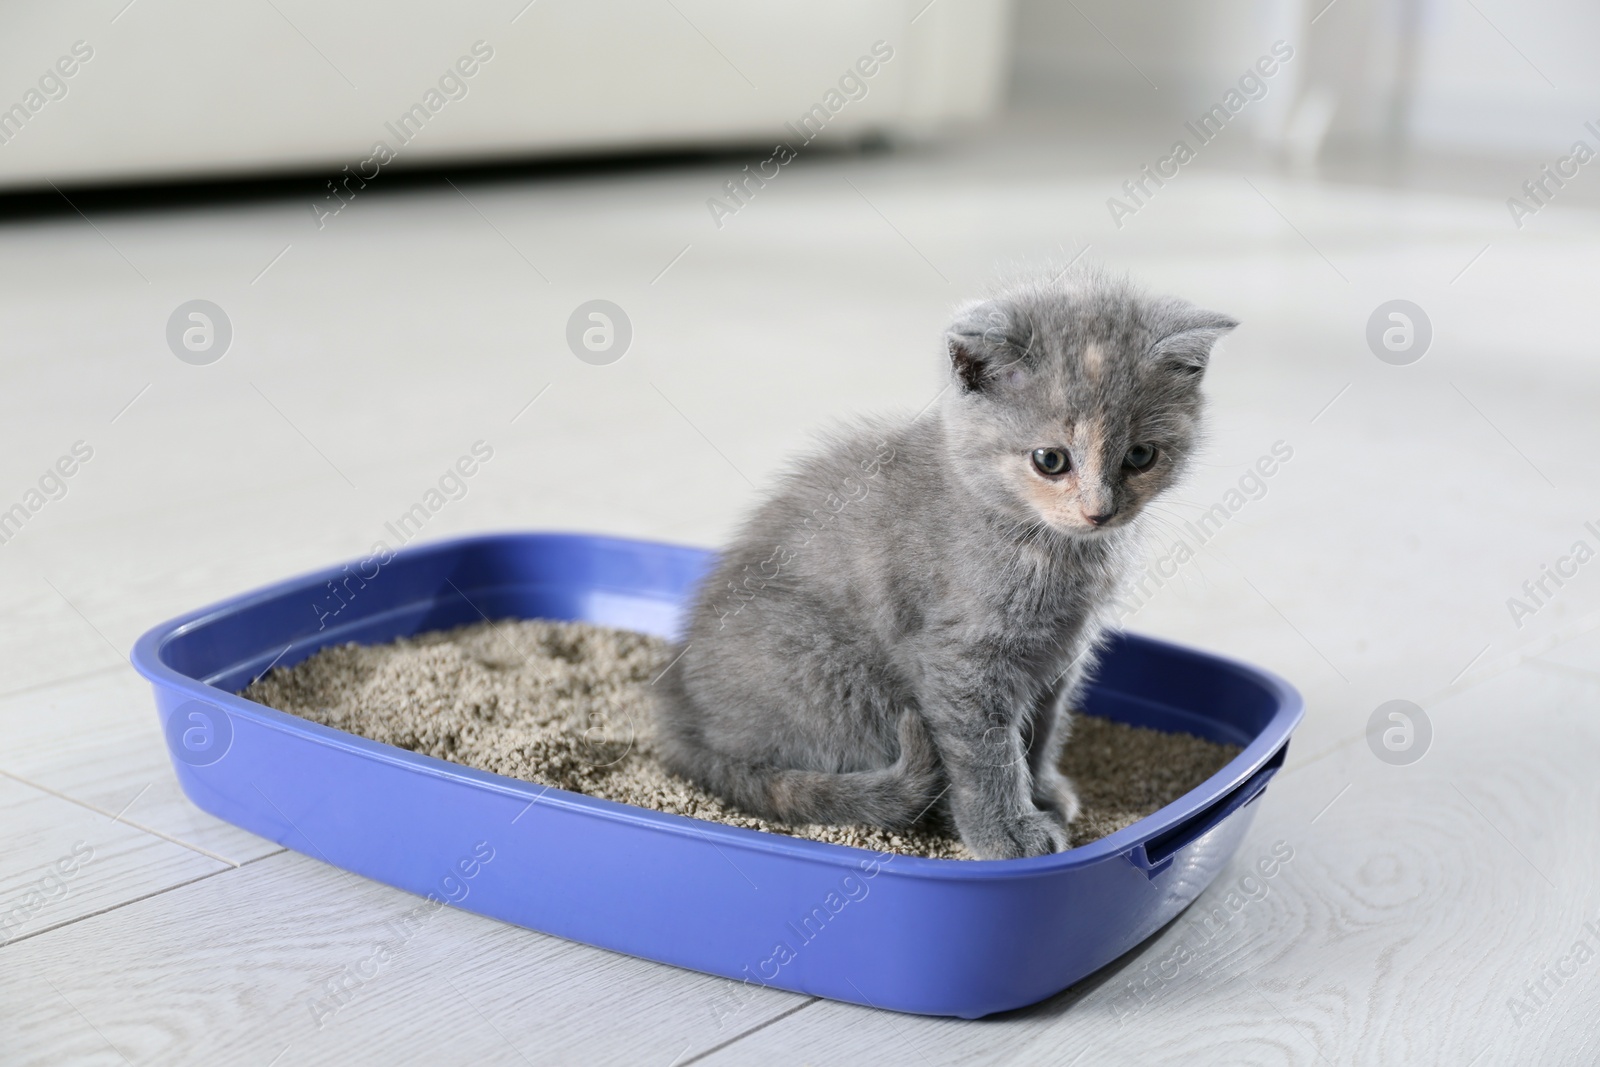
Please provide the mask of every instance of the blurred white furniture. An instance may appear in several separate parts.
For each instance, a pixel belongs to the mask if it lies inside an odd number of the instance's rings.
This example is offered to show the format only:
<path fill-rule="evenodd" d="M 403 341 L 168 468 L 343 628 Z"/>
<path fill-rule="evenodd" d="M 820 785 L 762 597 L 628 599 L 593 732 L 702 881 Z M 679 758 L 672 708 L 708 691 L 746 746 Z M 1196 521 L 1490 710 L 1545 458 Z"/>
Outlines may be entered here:
<path fill-rule="evenodd" d="M 331 5 L 302 0 L 209 4 L 194 0 L 106 0 L 84 5 L 6 5 L 0 19 L 0 189 L 45 188 L 46 184 L 248 175 L 327 168 L 331 177 L 371 156 L 376 141 L 387 142 L 400 164 L 768 143 L 826 98 L 878 41 L 894 55 L 863 83 L 866 92 L 828 114 L 826 138 L 922 134 L 985 115 L 996 103 L 1005 73 L 1008 0 L 815 0 L 746 4 L 723 0 L 515 0 L 453 5 L 363 0 Z M 428 98 L 444 101 L 404 146 L 390 128 Z M 93 54 L 65 78 L 54 65 L 79 42 Z M 451 96 L 439 87 L 464 56 L 475 70 Z"/>

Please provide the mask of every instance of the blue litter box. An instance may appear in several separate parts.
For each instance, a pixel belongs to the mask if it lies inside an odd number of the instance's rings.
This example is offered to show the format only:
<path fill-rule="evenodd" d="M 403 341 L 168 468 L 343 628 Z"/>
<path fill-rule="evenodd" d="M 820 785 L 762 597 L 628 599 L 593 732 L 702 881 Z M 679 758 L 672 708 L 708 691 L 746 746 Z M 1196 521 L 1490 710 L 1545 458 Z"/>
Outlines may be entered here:
<path fill-rule="evenodd" d="M 705 550 L 583 535 L 539 533 L 480 536 L 400 550 L 388 564 L 370 560 L 284 582 L 178 618 L 142 635 L 131 657 L 151 684 L 178 778 L 191 801 L 221 819 L 346 870 L 486 916 L 628 954 L 752 983 L 904 1012 L 972 1018 L 1023 1006 L 1058 992 L 1131 949 L 1180 913 L 1222 870 L 1252 822 L 1255 802 L 1283 760 L 1304 703 L 1291 685 L 1259 669 L 1159 641 L 1126 634 L 1112 644 L 1085 703 L 1091 715 L 1245 746 L 1243 752 L 1201 786 L 1136 824 L 1089 845 L 1046 857 L 1001 861 L 961 861 L 889 856 L 665 814 L 477 771 L 305 721 L 234 695 L 272 665 L 293 665 L 327 645 L 368 644 L 495 617 L 583 620 L 671 637 L 687 598 L 714 558 Z"/>

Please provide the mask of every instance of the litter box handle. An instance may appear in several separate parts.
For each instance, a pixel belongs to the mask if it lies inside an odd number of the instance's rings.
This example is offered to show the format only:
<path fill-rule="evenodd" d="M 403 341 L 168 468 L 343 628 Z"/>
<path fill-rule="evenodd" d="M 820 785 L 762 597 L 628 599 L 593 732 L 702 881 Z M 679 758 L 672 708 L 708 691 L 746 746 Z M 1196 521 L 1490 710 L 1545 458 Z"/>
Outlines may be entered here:
<path fill-rule="evenodd" d="M 1152 878 L 1169 867 L 1177 853 L 1215 828 L 1239 810 L 1258 798 L 1284 762 L 1288 751 L 1285 743 L 1261 768 L 1227 794 L 1172 828 L 1134 847 L 1129 854 L 1130 861 Z"/>

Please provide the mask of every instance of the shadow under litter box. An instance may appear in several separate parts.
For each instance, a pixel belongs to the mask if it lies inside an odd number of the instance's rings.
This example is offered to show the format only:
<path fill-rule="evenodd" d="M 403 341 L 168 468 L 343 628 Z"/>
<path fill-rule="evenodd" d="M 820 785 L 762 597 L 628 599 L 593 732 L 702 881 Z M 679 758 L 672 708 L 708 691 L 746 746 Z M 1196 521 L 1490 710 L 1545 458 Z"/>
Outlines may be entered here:
<path fill-rule="evenodd" d="M 349 644 L 327 648 L 293 667 L 275 669 L 244 690 L 243 697 L 339 730 L 490 772 L 642 807 L 759 830 L 893 853 L 951 859 L 973 859 L 957 838 L 933 828 L 894 832 L 865 826 L 785 825 L 749 816 L 662 768 L 653 755 L 651 682 L 668 665 L 667 642 L 639 633 L 582 623 L 507 619 L 429 633 L 374 646 Z M 1071 826 L 1074 847 L 1098 840 L 1158 810 L 1210 777 L 1241 750 L 1237 747 L 1076 714 L 1061 766 L 1077 786 L 1083 810 Z"/>

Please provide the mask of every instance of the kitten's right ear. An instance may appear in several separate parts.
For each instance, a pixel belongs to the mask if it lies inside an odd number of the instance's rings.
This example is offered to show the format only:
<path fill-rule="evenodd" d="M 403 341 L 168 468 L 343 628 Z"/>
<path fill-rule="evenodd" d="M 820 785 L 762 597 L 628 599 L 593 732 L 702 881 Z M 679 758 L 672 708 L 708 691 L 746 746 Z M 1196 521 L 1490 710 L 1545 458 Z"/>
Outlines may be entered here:
<path fill-rule="evenodd" d="M 1166 362 L 1184 373 L 1199 376 L 1206 370 L 1212 348 L 1219 339 L 1238 325 L 1238 321 L 1224 314 L 1186 305 L 1174 311 L 1164 325 L 1164 333 L 1151 345 L 1150 355 Z"/>
<path fill-rule="evenodd" d="M 954 373 L 964 392 L 970 393 L 983 391 L 999 379 L 1000 373 L 1007 368 L 1019 369 L 1032 337 L 1001 304 L 995 301 L 983 301 L 970 304 L 960 309 L 946 335 L 947 347 Z"/>

